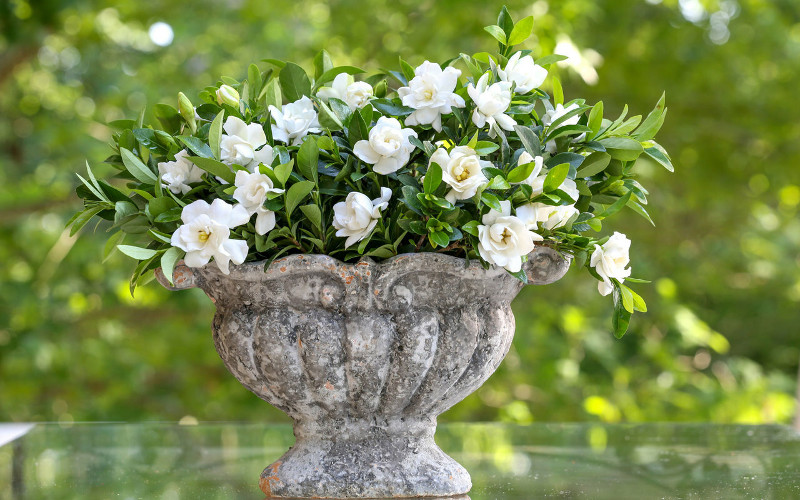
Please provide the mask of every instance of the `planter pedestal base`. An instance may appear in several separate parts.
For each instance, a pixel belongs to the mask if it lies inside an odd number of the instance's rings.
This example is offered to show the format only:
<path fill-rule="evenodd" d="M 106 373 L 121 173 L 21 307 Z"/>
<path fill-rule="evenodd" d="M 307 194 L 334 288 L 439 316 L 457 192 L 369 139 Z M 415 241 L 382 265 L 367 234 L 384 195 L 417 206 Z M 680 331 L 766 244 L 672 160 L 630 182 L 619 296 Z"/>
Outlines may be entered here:
<path fill-rule="evenodd" d="M 406 422 L 402 434 L 395 434 L 401 428 L 370 427 L 359 425 L 345 425 L 328 433 L 312 435 L 296 426 L 297 443 L 285 454 L 262 472 L 260 483 L 261 490 L 270 498 L 403 498 L 414 497 L 439 498 L 465 495 L 471 488 L 470 476 L 464 468 L 440 449 L 433 440 L 436 423 Z"/>

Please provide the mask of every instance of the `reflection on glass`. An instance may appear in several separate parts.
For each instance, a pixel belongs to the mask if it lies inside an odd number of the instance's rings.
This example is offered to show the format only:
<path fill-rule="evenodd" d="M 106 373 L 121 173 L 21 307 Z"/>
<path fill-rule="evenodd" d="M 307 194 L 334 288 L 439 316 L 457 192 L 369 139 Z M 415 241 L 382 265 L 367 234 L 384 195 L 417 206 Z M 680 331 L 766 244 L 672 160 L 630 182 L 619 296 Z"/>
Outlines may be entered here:
<path fill-rule="evenodd" d="M 600 499 L 705 497 L 710 498 L 800 498 L 800 435 L 785 426 L 649 425 L 545 424 L 518 426 L 499 424 L 443 424 L 439 429 L 436 442 L 471 471 L 474 486 L 467 500 L 526 499 L 549 496 Z M 182 499 L 262 498 L 256 484 L 261 470 L 294 443 L 289 425 L 225 424 L 204 424 L 196 426 L 161 424 L 114 425 L 96 424 L 67 426 L 39 425 L 22 437 L 0 448 L 0 499 L 26 498 L 103 499 L 112 497 Z"/>

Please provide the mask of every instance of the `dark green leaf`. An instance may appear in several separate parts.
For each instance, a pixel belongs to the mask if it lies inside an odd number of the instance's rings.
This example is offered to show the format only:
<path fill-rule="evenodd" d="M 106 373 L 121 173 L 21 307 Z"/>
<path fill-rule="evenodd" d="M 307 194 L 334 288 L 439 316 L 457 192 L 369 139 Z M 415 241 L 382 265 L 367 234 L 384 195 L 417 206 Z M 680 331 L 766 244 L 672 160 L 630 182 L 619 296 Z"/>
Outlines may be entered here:
<path fill-rule="evenodd" d="M 279 81 L 283 96 L 291 103 L 300 99 L 304 96 L 311 96 L 311 84 L 309 79 L 305 72 L 301 67 L 294 63 L 288 62 L 281 70 L 279 76 Z"/>
<path fill-rule="evenodd" d="M 316 205 L 310 204 L 301 206 L 300 205 L 300 209 L 313 226 L 321 230 L 322 228 L 322 218 L 320 208 Z"/>
<path fill-rule="evenodd" d="M 316 140 L 313 136 L 309 135 L 305 137 L 297 155 L 297 164 L 299 172 L 307 179 L 313 181 L 316 185 L 318 182 L 318 165 L 319 151 Z"/>
<path fill-rule="evenodd" d="M 357 67 L 351 66 L 340 66 L 328 70 L 319 77 L 316 83 L 318 85 L 332 81 L 338 74 L 345 73 L 352 75 L 363 73 L 366 72 L 362 69 Z"/>
<path fill-rule="evenodd" d="M 535 132 L 528 127 L 515 124 L 514 129 L 517 133 L 523 145 L 529 154 L 534 157 L 541 155 L 541 144 L 539 139 Z"/>
<path fill-rule="evenodd" d="M 441 183 L 442 181 L 442 170 L 440 166 L 436 163 L 431 163 L 425 176 L 424 183 L 424 191 L 430 194 L 434 193 Z"/>
<path fill-rule="evenodd" d="M 602 152 L 596 152 L 589 155 L 583 162 L 577 172 L 577 177 L 581 178 L 590 177 L 603 171 L 608 165 L 612 157 L 608 153 Z"/>
<path fill-rule="evenodd" d="M 212 159 L 215 157 L 209 146 L 204 142 L 200 139 L 192 136 L 181 136 L 177 138 L 182 142 L 196 155 L 200 157 Z"/>

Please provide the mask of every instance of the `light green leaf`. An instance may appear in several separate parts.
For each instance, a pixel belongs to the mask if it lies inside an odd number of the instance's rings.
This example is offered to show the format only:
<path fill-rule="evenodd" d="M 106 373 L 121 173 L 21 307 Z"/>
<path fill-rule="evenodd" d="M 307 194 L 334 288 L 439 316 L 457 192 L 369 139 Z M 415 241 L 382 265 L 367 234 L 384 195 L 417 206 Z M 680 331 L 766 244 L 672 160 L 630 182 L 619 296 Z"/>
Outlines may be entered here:
<path fill-rule="evenodd" d="M 208 135 L 209 139 L 209 145 L 215 159 L 220 160 L 220 146 L 223 127 L 224 109 L 217 114 L 210 126 Z"/>
<path fill-rule="evenodd" d="M 530 176 L 532 172 L 535 167 L 535 162 L 530 162 L 525 164 L 517 166 L 508 174 L 507 178 L 508 182 L 513 183 L 519 183 L 525 180 Z"/>
<path fill-rule="evenodd" d="M 329 54 L 325 49 L 318 52 L 314 59 L 315 77 L 319 82 L 321 76 L 326 72 L 332 68 L 333 68 L 333 64 Z"/>
<path fill-rule="evenodd" d="M 151 249 L 144 248 L 128 245 L 118 245 L 117 247 L 120 252 L 133 258 L 140 260 L 146 260 L 151 258 L 157 255 L 158 251 Z"/>
<path fill-rule="evenodd" d="M 285 186 L 286 182 L 289 178 L 294 164 L 294 160 L 292 159 L 287 163 L 276 166 L 273 170 L 275 175 L 281 186 Z"/>
<path fill-rule="evenodd" d="M 282 109 L 282 94 L 278 79 L 273 77 L 267 84 L 264 89 L 265 106 L 268 110 L 270 106 L 274 106 L 279 109 Z"/>
<path fill-rule="evenodd" d="M 120 152 L 124 165 L 134 178 L 145 184 L 155 184 L 158 180 L 155 174 L 133 153 L 129 150 L 124 148 L 120 148 Z"/>
<path fill-rule="evenodd" d="M 170 284 L 174 286 L 173 279 L 173 275 L 175 263 L 183 256 L 184 252 L 180 249 L 175 247 L 171 247 L 163 254 L 160 261 L 163 274 L 166 277 Z"/>
<path fill-rule="evenodd" d="M 592 138 L 598 134 L 602 126 L 602 122 L 603 116 L 604 106 L 602 101 L 598 101 L 592 108 L 590 112 L 587 124 L 592 131 Z"/>
<path fill-rule="evenodd" d="M 531 35 L 534 21 L 533 16 L 529 16 L 522 19 L 515 24 L 508 38 L 508 45 L 511 46 L 519 44 L 525 41 Z"/>
<path fill-rule="evenodd" d="M 498 42 L 504 45 L 507 45 L 507 41 L 506 34 L 500 26 L 494 25 L 484 27 L 484 30 L 494 37 Z"/>
<path fill-rule="evenodd" d="M 632 136 L 640 141 L 644 141 L 651 140 L 658 132 L 663 124 L 666 115 L 667 109 L 665 106 L 665 93 L 662 93 L 662 95 L 655 107 L 648 115 L 645 119 L 632 134 Z"/>
<path fill-rule="evenodd" d="M 672 164 L 669 156 L 663 148 L 659 145 L 654 143 L 654 146 L 646 148 L 643 152 L 646 154 L 665 168 L 670 172 L 674 172 L 674 167 Z"/>
<path fill-rule="evenodd" d="M 560 104 L 564 104 L 564 98 L 562 86 L 559 78 L 553 75 L 552 79 L 553 85 L 553 105 Z"/>
<path fill-rule="evenodd" d="M 550 169 L 545 178 L 543 185 L 543 191 L 546 193 L 552 192 L 559 188 L 566 178 L 569 172 L 570 164 L 564 163 Z"/>
<path fill-rule="evenodd" d="M 598 142 L 604 146 L 612 158 L 622 161 L 631 161 L 637 159 L 643 151 L 643 148 L 640 142 L 634 139 L 627 137 L 611 137 L 609 138 L 602 139 Z"/>

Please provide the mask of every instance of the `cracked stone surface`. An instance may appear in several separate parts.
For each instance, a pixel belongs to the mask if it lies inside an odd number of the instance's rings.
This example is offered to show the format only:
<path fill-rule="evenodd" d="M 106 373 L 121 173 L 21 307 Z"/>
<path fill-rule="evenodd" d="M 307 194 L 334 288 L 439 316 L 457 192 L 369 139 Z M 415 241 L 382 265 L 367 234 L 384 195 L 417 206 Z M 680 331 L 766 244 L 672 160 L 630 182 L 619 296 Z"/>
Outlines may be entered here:
<path fill-rule="evenodd" d="M 212 328 L 215 346 L 227 369 L 249 390 L 292 417 L 297 444 L 262 473 L 259 485 L 268 498 L 370 498 L 451 497 L 466 494 L 472 486 L 468 472 L 434 443 L 437 416 L 480 387 L 497 368 L 509 350 L 516 324 L 509 304 L 523 285 L 499 267 L 484 270 L 476 261 L 466 267 L 464 259 L 432 253 L 398 255 L 379 264 L 367 259 L 348 265 L 324 255 L 294 255 L 274 261 L 265 273 L 262 262 L 232 266 L 230 276 L 223 275 L 213 264 L 198 269 L 177 265 L 171 287 L 159 272 L 159 281 L 170 289 L 202 288 L 217 306 Z M 562 278 L 570 263 L 548 247 L 536 247 L 525 267 L 531 284 L 547 284 Z"/>

